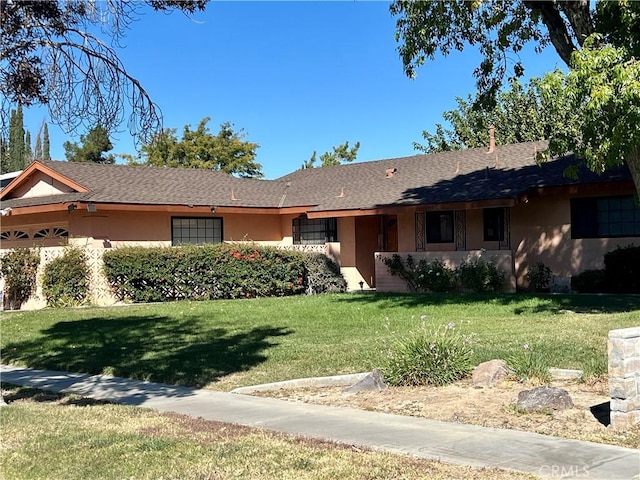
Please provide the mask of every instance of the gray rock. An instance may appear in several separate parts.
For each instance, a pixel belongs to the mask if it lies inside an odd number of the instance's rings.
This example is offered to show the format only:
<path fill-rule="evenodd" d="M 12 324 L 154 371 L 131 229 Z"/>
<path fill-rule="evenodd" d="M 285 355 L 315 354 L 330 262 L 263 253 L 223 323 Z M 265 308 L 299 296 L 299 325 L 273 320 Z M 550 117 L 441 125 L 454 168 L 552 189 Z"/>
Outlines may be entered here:
<path fill-rule="evenodd" d="M 506 378 L 511 372 L 504 360 L 494 359 L 480 364 L 474 368 L 472 375 L 472 382 L 475 387 L 492 387 L 497 383 Z"/>
<path fill-rule="evenodd" d="M 382 375 L 379 369 L 374 369 L 372 372 L 357 383 L 343 390 L 343 394 L 349 394 L 356 393 L 362 391 L 380 391 L 386 389 L 386 384 Z"/>
<path fill-rule="evenodd" d="M 582 370 L 565 369 L 553 368 L 549 368 L 549 373 L 554 381 L 565 381 L 565 382 L 578 380 L 584 375 Z"/>
<path fill-rule="evenodd" d="M 566 390 L 555 387 L 544 386 L 529 390 L 523 391 L 518 394 L 518 399 L 516 404 L 517 408 L 529 411 L 542 410 L 558 410 L 560 411 L 573 408 L 573 403 L 569 394 Z"/>

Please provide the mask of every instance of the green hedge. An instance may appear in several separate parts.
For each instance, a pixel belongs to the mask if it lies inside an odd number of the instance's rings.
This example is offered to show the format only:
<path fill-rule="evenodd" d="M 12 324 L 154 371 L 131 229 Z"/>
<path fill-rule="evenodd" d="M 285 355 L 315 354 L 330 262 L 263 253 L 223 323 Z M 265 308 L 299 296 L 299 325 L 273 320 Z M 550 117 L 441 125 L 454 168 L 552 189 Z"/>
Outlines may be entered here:
<path fill-rule="evenodd" d="M 264 246 L 240 244 L 216 244 L 214 245 L 152 248 L 136 247 L 123 247 L 105 253 L 103 257 L 105 274 L 117 298 L 136 302 L 154 302 L 187 299 L 195 300 L 244 298 L 293 295 L 303 293 L 305 289 L 305 271 L 303 254 Z"/>
<path fill-rule="evenodd" d="M 72 306 L 81 305 L 87 302 L 89 298 L 89 282 L 90 272 L 86 257 L 82 250 L 77 247 L 67 247 L 62 256 L 53 260 L 45 266 L 42 281 L 42 289 L 48 306 L 57 307 Z"/>
<path fill-rule="evenodd" d="M 614 293 L 640 293 L 640 246 L 634 246 L 633 244 L 625 247 L 619 247 L 614 250 L 609 252 L 604 255 L 606 286 L 608 290 Z"/>
<path fill-rule="evenodd" d="M 5 291 L 3 292 L 7 299 L 8 303 L 4 308 L 15 309 L 20 309 L 22 304 L 29 298 L 36 288 L 36 281 L 37 271 L 40 261 L 40 256 L 38 251 L 34 249 L 24 248 L 18 248 L 9 251 L 0 257 L 0 275 L 5 279 Z"/>

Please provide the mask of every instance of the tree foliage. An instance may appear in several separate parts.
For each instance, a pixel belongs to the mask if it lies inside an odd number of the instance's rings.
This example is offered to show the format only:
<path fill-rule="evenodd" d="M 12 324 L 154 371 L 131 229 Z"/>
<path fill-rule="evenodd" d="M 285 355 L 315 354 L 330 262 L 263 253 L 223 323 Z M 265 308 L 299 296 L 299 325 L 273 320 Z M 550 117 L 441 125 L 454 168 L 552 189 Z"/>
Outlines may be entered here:
<path fill-rule="evenodd" d="M 112 132 L 121 124 L 130 108 L 129 129 L 133 135 L 144 140 L 159 130 L 161 123 L 160 113 L 143 87 L 126 69 L 116 53 L 120 41 L 140 14 L 142 3 L 119 0 L 105 0 L 101 2 L 90 0 L 50 0 L 28 1 L 0 1 L 0 23 L 2 27 L 2 41 L 0 45 L 0 92 L 3 99 L 1 120 L 4 128 L 11 105 L 20 104 L 26 107 L 39 104 L 48 106 L 51 119 L 68 133 L 75 132 L 82 126 L 88 130 L 100 124 Z M 179 10 L 187 14 L 204 9 L 209 0 L 147 0 L 143 3 L 157 11 Z M 102 37 L 93 32 L 101 32 Z"/>
<path fill-rule="evenodd" d="M 360 142 L 356 142 L 350 149 L 349 142 L 346 140 L 344 144 L 332 147 L 332 151 L 327 151 L 320 155 L 320 167 L 339 165 L 346 162 L 353 162 L 357 157 L 357 153 L 360 147 Z M 315 168 L 315 164 L 317 160 L 317 153 L 315 150 L 310 158 L 302 164 L 302 169 Z"/>
<path fill-rule="evenodd" d="M 6 173 L 24 169 L 30 161 L 29 155 L 30 147 L 27 143 L 27 133 L 24 128 L 22 107 L 19 104 L 16 109 L 11 111 L 9 126 L 9 133 L 8 140 L 3 139 L 2 155 L 0 157 L 0 173 Z"/>
<path fill-rule="evenodd" d="M 115 162 L 115 155 L 106 155 L 104 154 L 114 148 L 110 140 L 108 132 L 104 127 L 98 125 L 91 130 L 87 135 L 81 135 L 80 140 L 82 145 L 72 142 L 64 142 L 63 146 L 65 150 L 65 155 L 68 161 L 79 162 L 90 162 L 104 164 L 111 164 Z"/>
<path fill-rule="evenodd" d="M 250 177 L 259 178 L 263 176 L 261 170 L 262 166 L 255 161 L 258 144 L 243 140 L 246 135 L 242 129 L 237 132 L 233 130 L 233 125 L 228 122 L 221 124 L 219 132 L 215 135 L 211 133 L 206 124 L 211 120 L 207 117 L 201 120 L 197 128 L 193 131 L 189 125 L 185 126 L 180 141 L 176 135 L 176 129 L 165 129 L 154 137 L 150 143 L 142 146 L 141 151 L 147 165 L 217 170 L 243 177 Z"/>
<path fill-rule="evenodd" d="M 500 145 L 548 139 L 558 123 L 550 112 L 547 96 L 542 94 L 539 80 L 532 80 L 526 88 L 519 82 L 513 79 L 510 83 L 510 89 L 499 92 L 495 106 L 479 109 L 475 107 L 475 101 L 470 94 L 466 100 L 456 97 L 457 109 L 444 112 L 443 117 L 452 127 L 448 128 L 440 123 L 436 124 L 435 132 L 422 131 L 422 135 L 426 143 L 414 143 L 414 149 L 427 153 L 483 147 L 487 145 L 487 132 L 490 126 L 495 126 L 495 142 Z"/>
<path fill-rule="evenodd" d="M 544 89 L 549 100 L 557 103 L 555 110 L 566 118 L 578 116 L 580 120 L 551 134 L 550 153 L 555 154 L 571 150 L 584 157 L 591 168 L 598 172 L 626 161 L 634 177 L 636 187 L 640 193 L 640 164 L 637 126 L 640 106 L 638 64 L 640 53 L 640 2 L 622 1 L 530 1 L 504 2 L 497 0 L 462 2 L 416 2 L 409 0 L 395 0 L 390 12 L 397 17 L 396 39 L 400 42 L 399 50 L 406 74 L 413 77 L 417 68 L 438 54 L 448 55 L 454 50 L 461 51 L 470 46 L 479 48 L 483 60 L 474 72 L 478 88 L 478 105 L 493 105 L 506 77 L 518 78 L 524 74 L 524 65 L 519 61 L 512 61 L 527 43 L 534 43 L 537 52 L 551 44 L 570 71 L 566 74 L 557 71 L 546 77 Z"/>

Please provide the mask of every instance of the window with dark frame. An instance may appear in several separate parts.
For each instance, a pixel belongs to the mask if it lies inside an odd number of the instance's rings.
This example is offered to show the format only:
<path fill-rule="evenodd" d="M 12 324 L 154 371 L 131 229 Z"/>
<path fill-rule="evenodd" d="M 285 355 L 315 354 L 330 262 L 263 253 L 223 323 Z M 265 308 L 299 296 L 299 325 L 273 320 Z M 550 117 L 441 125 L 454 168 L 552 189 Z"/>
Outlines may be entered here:
<path fill-rule="evenodd" d="M 640 206 L 633 194 L 628 196 L 577 198 L 571 200 L 571 238 L 604 238 L 627 237 L 640 237 Z"/>
<path fill-rule="evenodd" d="M 216 217 L 212 218 L 192 217 L 172 217 L 171 221 L 172 229 L 172 246 L 191 244 L 197 244 L 222 243 L 223 236 L 222 233 L 222 218 Z"/>
<path fill-rule="evenodd" d="M 454 242 L 454 230 L 453 211 L 442 211 L 440 212 L 427 212 L 425 215 L 425 222 L 427 243 L 450 243 Z"/>
<path fill-rule="evenodd" d="M 483 209 L 483 221 L 484 241 L 504 241 L 505 221 L 505 215 L 504 208 L 500 207 L 501 208 L 487 208 Z"/>
<path fill-rule="evenodd" d="M 306 245 L 323 244 L 329 242 L 334 242 L 338 241 L 337 232 L 337 223 L 336 218 L 310 219 L 306 217 L 298 217 L 293 219 L 292 224 L 293 243 L 296 245 Z"/>

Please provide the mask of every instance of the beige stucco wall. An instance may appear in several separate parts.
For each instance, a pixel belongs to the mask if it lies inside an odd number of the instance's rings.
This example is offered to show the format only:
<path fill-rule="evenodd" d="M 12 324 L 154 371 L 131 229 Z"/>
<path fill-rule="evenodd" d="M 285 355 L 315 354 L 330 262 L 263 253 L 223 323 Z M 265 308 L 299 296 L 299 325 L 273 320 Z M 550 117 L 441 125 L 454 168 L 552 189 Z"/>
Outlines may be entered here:
<path fill-rule="evenodd" d="M 416 247 L 415 238 L 415 212 L 412 210 L 397 214 L 398 234 L 398 251 L 415 251 Z"/>
<path fill-rule="evenodd" d="M 35 172 L 18 187 L 13 195 L 15 197 L 27 198 L 53 195 L 63 193 L 70 193 L 74 190 L 64 184 L 41 172 Z"/>
<path fill-rule="evenodd" d="M 631 237 L 594 239 L 571 239 L 570 202 L 568 196 L 536 199 L 529 203 L 515 206 L 511 210 L 512 247 L 514 251 L 514 264 L 519 286 L 526 287 L 525 277 L 529 266 L 540 260 L 552 270 L 553 275 L 565 277 L 572 276 L 589 269 L 604 269 L 603 255 L 619 246 L 626 246 L 630 244 L 640 244 L 640 239 Z"/>

